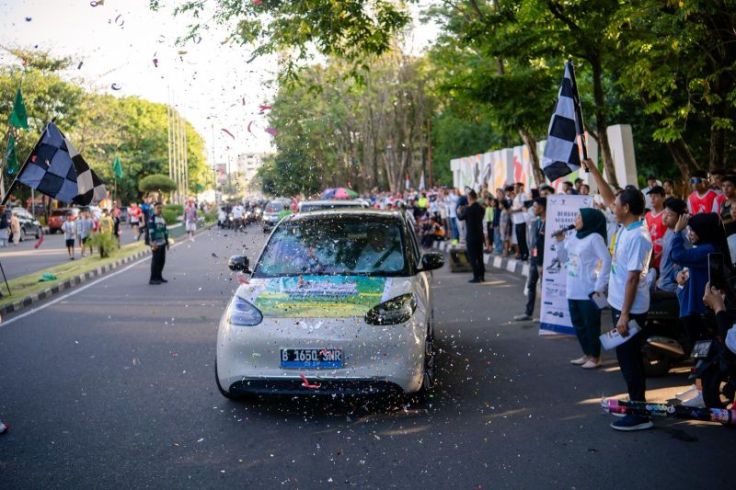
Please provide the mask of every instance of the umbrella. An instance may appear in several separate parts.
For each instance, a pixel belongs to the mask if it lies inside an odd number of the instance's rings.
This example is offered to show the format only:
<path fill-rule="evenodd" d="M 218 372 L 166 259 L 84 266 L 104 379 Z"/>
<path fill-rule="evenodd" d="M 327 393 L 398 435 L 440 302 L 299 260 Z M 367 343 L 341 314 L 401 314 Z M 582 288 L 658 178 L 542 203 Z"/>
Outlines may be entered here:
<path fill-rule="evenodd" d="M 352 199 L 358 197 L 358 193 L 350 189 L 341 187 L 335 190 L 334 199 Z"/>

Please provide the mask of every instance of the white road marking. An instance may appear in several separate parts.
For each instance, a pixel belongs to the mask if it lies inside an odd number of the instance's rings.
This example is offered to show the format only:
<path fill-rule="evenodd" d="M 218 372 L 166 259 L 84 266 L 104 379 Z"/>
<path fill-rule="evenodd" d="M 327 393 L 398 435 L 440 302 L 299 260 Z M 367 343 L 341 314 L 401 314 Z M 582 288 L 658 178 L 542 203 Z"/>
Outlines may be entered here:
<path fill-rule="evenodd" d="M 127 271 L 132 268 L 148 260 L 152 257 L 148 254 L 147 256 L 117 271 L 108 274 L 90 283 L 73 290 L 72 291 L 50 301 L 34 308 L 26 312 L 20 314 L 5 321 L 0 320 L 0 328 L 11 324 L 16 321 L 36 313 L 45 309 L 85 290 L 101 282 Z M 175 248 L 180 245 L 187 242 L 187 239 L 174 244 L 170 248 Z"/>

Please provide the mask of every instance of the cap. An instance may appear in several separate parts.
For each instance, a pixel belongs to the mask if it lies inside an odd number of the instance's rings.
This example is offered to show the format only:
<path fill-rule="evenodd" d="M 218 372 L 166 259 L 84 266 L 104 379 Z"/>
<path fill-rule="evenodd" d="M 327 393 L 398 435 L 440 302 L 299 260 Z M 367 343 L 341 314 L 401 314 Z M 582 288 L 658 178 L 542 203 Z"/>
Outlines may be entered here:
<path fill-rule="evenodd" d="M 661 186 L 658 185 L 653 187 L 647 192 L 647 195 L 656 194 L 658 194 L 664 196 L 666 195 L 665 189 Z"/>

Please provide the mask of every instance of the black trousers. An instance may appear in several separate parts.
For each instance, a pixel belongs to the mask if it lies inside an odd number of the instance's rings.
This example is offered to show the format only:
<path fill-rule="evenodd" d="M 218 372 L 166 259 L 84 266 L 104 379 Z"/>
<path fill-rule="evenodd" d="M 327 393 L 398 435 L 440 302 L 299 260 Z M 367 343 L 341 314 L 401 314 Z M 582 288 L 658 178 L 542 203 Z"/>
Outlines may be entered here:
<path fill-rule="evenodd" d="M 646 318 L 646 313 L 644 314 L 631 314 L 630 319 L 635 320 L 642 329 L 638 334 L 626 342 L 616 348 L 616 353 L 621 371 L 627 385 L 627 389 L 630 401 L 646 401 L 645 395 L 646 391 L 646 378 L 642 350 L 642 346 L 646 336 L 643 330 Z M 613 324 L 616 325 L 620 316 L 620 311 L 612 308 Z"/>
<path fill-rule="evenodd" d="M 527 284 L 527 301 L 525 310 L 525 314 L 529 316 L 533 315 L 536 299 L 537 284 L 539 280 L 539 267 L 541 264 L 537 265 L 537 257 L 530 257 L 529 274 Z"/>
<path fill-rule="evenodd" d="M 150 279 L 151 281 L 162 280 L 162 272 L 165 264 L 166 258 L 166 245 L 161 245 L 156 248 L 156 250 L 152 251 L 151 270 Z"/>
<path fill-rule="evenodd" d="M 483 260 L 483 240 L 468 240 L 466 246 L 467 256 L 473 270 L 473 279 L 480 280 L 485 280 L 485 266 Z"/>
<path fill-rule="evenodd" d="M 527 227 L 526 223 L 520 223 L 515 225 L 515 230 L 520 257 L 521 260 L 527 260 L 529 255 L 527 240 Z"/>

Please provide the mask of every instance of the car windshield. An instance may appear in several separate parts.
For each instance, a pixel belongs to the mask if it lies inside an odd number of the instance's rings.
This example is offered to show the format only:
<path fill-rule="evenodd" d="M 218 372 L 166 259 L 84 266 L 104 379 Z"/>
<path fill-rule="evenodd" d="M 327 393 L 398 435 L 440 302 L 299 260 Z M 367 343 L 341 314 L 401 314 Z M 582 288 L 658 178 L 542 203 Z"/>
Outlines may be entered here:
<path fill-rule="evenodd" d="M 267 206 L 265 211 L 269 213 L 274 213 L 279 212 L 284 209 L 284 205 L 282 202 L 274 201 L 275 202 L 270 202 Z"/>
<path fill-rule="evenodd" d="M 275 231 L 268 243 L 253 273 L 253 277 L 268 277 L 305 274 L 350 275 L 404 275 L 406 271 L 403 240 L 399 221 L 388 219 L 379 220 L 368 219 L 364 216 L 347 216 L 333 215 L 311 219 L 307 219 L 282 223 Z"/>

